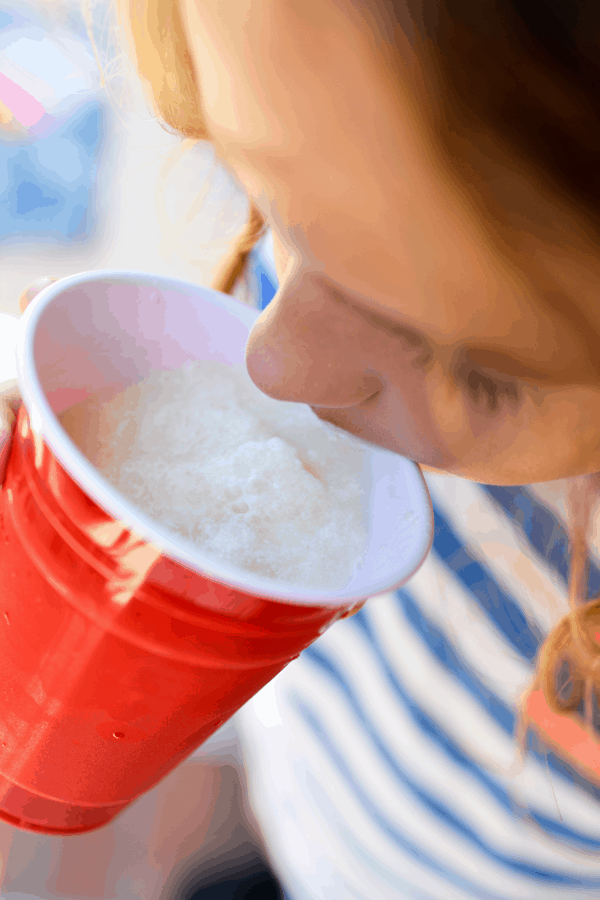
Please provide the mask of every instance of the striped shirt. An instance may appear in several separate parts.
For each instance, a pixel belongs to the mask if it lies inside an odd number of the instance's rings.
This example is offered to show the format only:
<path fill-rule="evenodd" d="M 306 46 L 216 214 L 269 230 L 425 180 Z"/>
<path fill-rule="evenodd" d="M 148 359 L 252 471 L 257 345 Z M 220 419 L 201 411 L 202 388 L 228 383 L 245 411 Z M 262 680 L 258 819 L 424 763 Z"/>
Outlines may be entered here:
<path fill-rule="evenodd" d="M 354 617 L 338 622 L 245 706 L 235 719 L 244 755 L 250 800 L 273 867 L 290 900 L 544 900 L 600 897 L 600 746 L 590 739 L 551 739 L 543 741 L 540 730 L 528 732 L 528 755 L 521 762 L 514 739 L 517 700 L 530 683 L 540 642 L 568 608 L 566 588 L 570 561 L 562 483 L 521 487 L 497 487 L 426 472 L 436 520 L 433 547 L 425 563 L 401 590 L 374 598 Z M 254 254 L 246 285 L 263 309 L 275 291 L 276 277 L 268 237 Z M 600 555 L 593 544 L 588 594 L 600 592 Z"/>

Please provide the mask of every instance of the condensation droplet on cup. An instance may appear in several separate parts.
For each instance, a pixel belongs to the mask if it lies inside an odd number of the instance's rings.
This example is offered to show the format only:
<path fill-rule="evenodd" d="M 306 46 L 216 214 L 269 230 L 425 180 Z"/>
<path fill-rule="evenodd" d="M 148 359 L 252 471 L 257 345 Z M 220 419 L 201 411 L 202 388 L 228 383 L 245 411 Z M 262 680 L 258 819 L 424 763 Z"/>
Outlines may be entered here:
<path fill-rule="evenodd" d="M 7 625 L 10 625 L 10 618 L 8 612 L 5 611 L 3 615 Z"/>
<path fill-rule="evenodd" d="M 126 735 L 122 732 L 120 731 L 116 731 L 114 732 L 113 733 L 113 737 L 116 739 L 123 739 L 125 736 Z"/>

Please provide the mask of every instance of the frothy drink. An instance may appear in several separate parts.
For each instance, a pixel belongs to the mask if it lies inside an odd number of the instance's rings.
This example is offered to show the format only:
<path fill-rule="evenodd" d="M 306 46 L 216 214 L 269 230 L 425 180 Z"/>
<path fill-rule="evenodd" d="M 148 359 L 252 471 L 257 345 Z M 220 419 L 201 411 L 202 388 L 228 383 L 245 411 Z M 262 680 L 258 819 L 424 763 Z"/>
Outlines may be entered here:
<path fill-rule="evenodd" d="M 307 406 L 273 400 L 257 389 L 244 368 L 210 361 L 197 361 L 175 370 L 156 373 L 105 401 L 94 395 L 59 415 L 65 429 L 86 456 L 112 484 L 145 513 L 221 561 L 259 575 L 314 589 L 340 589 L 347 583 L 366 543 L 360 485 L 363 449 L 341 431 L 331 434 Z"/>

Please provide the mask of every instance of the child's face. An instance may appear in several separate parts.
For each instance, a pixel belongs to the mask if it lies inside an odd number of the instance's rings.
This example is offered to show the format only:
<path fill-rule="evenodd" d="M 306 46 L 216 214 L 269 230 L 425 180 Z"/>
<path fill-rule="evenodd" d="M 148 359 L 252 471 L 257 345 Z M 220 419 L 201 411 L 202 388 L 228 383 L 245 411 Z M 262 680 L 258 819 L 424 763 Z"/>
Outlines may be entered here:
<path fill-rule="evenodd" d="M 208 127 L 221 156 L 238 175 L 274 230 L 280 290 L 252 331 L 246 355 L 251 377 L 262 390 L 276 398 L 309 403 L 322 418 L 425 465 L 483 482 L 516 485 L 600 471 L 600 254 L 597 240 L 568 206 L 492 140 L 464 141 L 465 168 L 473 185 L 481 178 L 501 213 L 502 224 L 450 175 L 442 148 L 429 139 L 423 123 L 433 100 L 425 98 L 417 64 L 401 32 L 394 36 L 406 60 L 393 76 L 383 60 L 393 60 L 385 21 L 367 27 L 362 6 L 341 0 L 181 0 Z"/>

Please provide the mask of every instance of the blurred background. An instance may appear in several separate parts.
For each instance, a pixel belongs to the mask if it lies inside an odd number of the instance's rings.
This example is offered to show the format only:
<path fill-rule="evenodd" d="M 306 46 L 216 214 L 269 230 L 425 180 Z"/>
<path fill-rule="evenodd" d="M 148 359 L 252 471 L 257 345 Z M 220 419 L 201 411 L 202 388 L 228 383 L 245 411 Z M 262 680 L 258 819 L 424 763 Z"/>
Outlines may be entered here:
<path fill-rule="evenodd" d="M 81 0 L 0 0 L 0 311 L 17 314 L 17 296 L 27 283 L 41 275 L 63 276 L 91 269 L 106 268 L 152 271 L 209 285 L 214 269 L 247 219 L 248 201 L 242 189 L 216 161 L 211 145 L 204 142 L 191 147 L 162 128 L 147 108 L 141 86 L 135 78 L 115 28 L 108 0 L 90 0 L 89 9 L 94 42 L 107 82 L 103 88 L 93 48 L 89 40 Z"/>
<path fill-rule="evenodd" d="M 247 220 L 248 202 L 243 190 L 219 164 L 209 144 L 190 146 L 163 129 L 153 117 L 128 63 L 107 0 L 90 0 L 88 23 L 95 41 L 91 44 L 80 0 L 0 0 L 0 312 L 18 316 L 18 295 L 29 282 L 42 275 L 63 276 L 98 268 L 136 270 L 171 275 L 209 286 L 216 267 Z M 244 799 L 242 766 L 234 728 L 226 724 L 208 743 L 110 825 L 97 832 L 65 839 L 24 832 L 0 821 L 0 893 L 6 900 L 54 900 L 58 898 L 117 900 L 276 900 L 280 893 L 265 870 L 264 855 Z M 267 235 L 253 254 L 252 273 L 235 288 L 240 300 L 259 295 L 258 305 L 265 306 L 275 292 L 271 237 Z M 94 51 L 98 52 L 107 83 L 103 87 Z"/>

